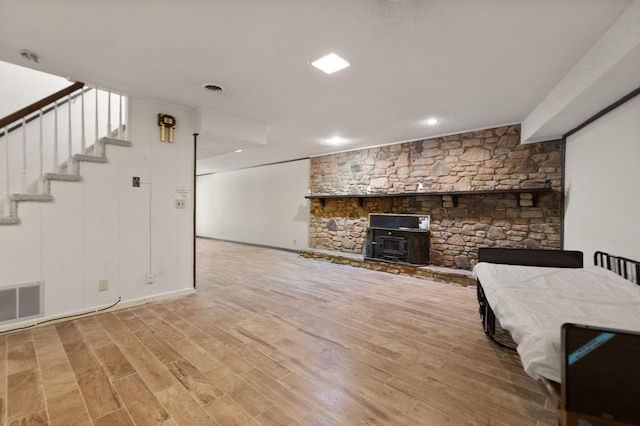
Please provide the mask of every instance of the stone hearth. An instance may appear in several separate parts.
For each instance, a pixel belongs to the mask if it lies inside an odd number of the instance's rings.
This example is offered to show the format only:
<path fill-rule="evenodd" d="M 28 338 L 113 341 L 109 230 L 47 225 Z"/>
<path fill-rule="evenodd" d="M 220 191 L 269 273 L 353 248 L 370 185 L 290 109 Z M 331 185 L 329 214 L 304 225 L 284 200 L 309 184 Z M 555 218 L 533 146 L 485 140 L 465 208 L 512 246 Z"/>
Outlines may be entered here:
<path fill-rule="evenodd" d="M 395 274 L 405 275 L 418 278 L 440 282 L 451 283 L 464 286 L 471 286 L 476 285 L 476 281 L 471 271 L 429 265 L 425 266 L 421 266 L 383 261 L 379 261 L 371 259 L 365 259 L 363 255 L 329 250 L 315 249 L 306 249 L 299 252 L 302 257 L 323 260 L 338 264 L 343 264 L 368 269 Z"/>

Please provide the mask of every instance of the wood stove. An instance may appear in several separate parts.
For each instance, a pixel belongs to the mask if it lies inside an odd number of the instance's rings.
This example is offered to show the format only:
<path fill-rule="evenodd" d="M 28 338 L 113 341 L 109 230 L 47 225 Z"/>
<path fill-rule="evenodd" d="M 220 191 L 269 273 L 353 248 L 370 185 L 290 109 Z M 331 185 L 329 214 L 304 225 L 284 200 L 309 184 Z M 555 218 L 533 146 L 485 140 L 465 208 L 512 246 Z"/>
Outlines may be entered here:
<path fill-rule="evenodd" d="M 365 258 L 421 265 L 427 265 L 429 258 L 429 233 L 428 229 L 419 228 L 419 224 L 424 222 L 424 216 L 402 215 L 370 215 L 370 222 L 371 226 L 367 228 L 365 254 Z"/>

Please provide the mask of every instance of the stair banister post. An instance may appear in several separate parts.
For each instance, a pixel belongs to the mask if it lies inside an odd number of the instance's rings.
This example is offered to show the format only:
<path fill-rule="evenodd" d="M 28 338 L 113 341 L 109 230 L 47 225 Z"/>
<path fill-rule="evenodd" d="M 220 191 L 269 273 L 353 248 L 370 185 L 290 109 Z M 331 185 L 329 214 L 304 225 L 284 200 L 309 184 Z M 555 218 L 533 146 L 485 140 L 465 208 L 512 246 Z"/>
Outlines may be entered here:
<path fill-rule="evenodd" d="M 98 103 L 98 92 L 99 92 L 97 88 L 94 88 L 95 98 L 95 131 L 94 150 L 94 154 L 98 146 L 99 136 L 99 124 Z"/>
<path fill-rule="evenodd" d="M 26 126 L 26 120 L 23 116 L 22 121 L 22 133 L 23 137 L 22 144 L 22 192 L 27 194 L 27 149 Z"/>
<path fill-rule="evenodd" d="M 119 118 L 118 135 L 118 139 L 122 141 L 124 137 L 123 132 L 123 109 L 122 98 L 122 94 L 120 94 L 119 97 Z"/>
<path fill-rule="evenodd" d="M 10 189 L 9 174 L 9 135 L 8 126 L 5 126 L 4 131 L 4 137 L 5 141 L 4 150 L 4 186 L 3 215 L 6 210 L 8 212 L 9 203 L 8 198 Z"/>
<path fill-rule="evenodd" d="M 112 92 L 108 91 L 108 104 L 107 123 L 107 137 L 111 137 L 111 93 Z"/>
<path fill-rule="evenodd" d="M 56 101 L 54 105 L 54 135 L 53 158 L 53 167 L 54 173 L 58 173 L 60 169 L 58 150 L 58 102 Z"/>
<path fill-rule="evenodd" d="M 85 116 L 84 93 L 84 89 L 81 89 L 81 154 L 85 154 L 86 147 L 85 128 Z M 95 145 L 94 147 L 94 155 L 97 148 Z"/>
<path fill-rule="evenodd" d="M 67 96 L 68 106 L 68 150 L 67 148 L 68 154 L 68 158 L 67 175 L 72 173 L 71 167 L 72 159 L 72 122 L 71 115 L 72 117 L 71 104 L 71 96 L 69 95 Z"/>
<path fill-rule="evenodd" d="M 38 188 L 38 193 L 43 193 L 44 188 L 43 181 L 44 158 L 43 147 L 43 113 L 42 108 L 39 111 L 39 165 Z"/>

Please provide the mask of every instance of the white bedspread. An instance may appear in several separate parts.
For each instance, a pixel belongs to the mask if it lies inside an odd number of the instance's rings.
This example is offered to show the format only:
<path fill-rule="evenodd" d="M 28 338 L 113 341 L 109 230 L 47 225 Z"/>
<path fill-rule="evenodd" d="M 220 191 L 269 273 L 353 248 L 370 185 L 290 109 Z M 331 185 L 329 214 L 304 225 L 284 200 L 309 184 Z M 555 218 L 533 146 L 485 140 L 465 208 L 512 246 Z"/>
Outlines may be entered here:
<path fill-rule="evenodd" d="M 503 328 L 510 332 L 517 346 L 525 371 L 535 379 L 543 377 L 557 382 L 561 382 L 561 324 L 568 322 L 640 331 L 640 286 L 602 268 L 593 266 L 581 269 L 565 268 L 551 268 L 479 263 L 474 267 L 474 272 L 479 279 L 491 307 Z"/>

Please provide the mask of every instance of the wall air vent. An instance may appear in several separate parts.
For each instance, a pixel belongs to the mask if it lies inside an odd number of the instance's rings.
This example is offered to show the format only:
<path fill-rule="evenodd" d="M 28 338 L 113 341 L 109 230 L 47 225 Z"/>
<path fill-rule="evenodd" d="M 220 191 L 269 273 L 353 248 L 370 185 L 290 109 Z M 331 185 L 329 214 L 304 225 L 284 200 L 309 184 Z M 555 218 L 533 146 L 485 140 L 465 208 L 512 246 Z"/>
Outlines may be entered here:
<path fill-rule="evenodd" d="M 10 287 L 6 287 L 0 288 L 0 323 L 13 322 L 42 316 L 44 308 L 44 282 L 33 282 Z"/>

